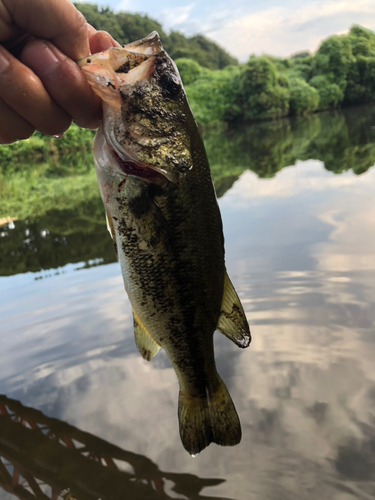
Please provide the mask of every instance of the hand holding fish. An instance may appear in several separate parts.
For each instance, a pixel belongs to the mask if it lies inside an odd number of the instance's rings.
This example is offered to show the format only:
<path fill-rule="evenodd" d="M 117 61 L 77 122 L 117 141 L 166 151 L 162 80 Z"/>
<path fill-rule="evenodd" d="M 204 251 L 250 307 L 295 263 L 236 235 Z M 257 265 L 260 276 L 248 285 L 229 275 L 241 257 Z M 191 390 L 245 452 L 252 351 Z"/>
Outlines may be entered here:
<path fill-rule="evenodd" d="M 72 120 L 79 125 L 88 128 L 96 128 L 99 124 L 102 112 L 99 98 L 94 93 L 74 61 L 95 52 L 105 50 L 118 44 L 107 33 L 99 32 L 87 24 L 84 18 L 69 0 L 0 0 L 0 143 L 9 143 L 30 137 L 35 129 L 45 134 L 58 135 L 64 132 L 70 125 Z"/>

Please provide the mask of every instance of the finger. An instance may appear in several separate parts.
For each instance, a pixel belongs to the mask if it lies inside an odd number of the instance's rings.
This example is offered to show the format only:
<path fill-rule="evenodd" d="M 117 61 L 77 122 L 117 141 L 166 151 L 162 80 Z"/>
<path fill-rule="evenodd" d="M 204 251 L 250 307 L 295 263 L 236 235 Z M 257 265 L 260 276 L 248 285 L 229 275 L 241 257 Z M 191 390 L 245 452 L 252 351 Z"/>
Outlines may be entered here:
<path fill-rule="evenodd" d="M 21 57 L 22 62 L 32 69 L 35 74 L 39 77 L 46 90 L 53 99 L 73 120 L 77 125 L 88 128 L 98 128 L 102 112 L 101 102 L 99 98 L 93 91 L 86 78 L 75 62 L 69 59 L 55 47 L 51 43 L 39 40 L 35 40 L 26 45 L 22 52 Z"/>
<path fill-rule="evenodd" d="M 0 31 L 0 42 L 9 39 L 9 29 L 15 26 L 38 38 L 48 39 L 64 53 L 74 60 L 82 58 L 89 55 L 89 47 L 87 31 L 87 24 L 83 16 L 74 6 L 70 0 L 1 0 L 0 5 L 3 4 L 6 12 L 2 14 L 4 21 L 4 25 L 8 24 L 8 30 Z"/>
<path fill-rule="evenodd" d="M 1 118 L 0 123 L 0 144 L 8 144 L 20 140 L 29 138 L 34 132 L 34 127 L 18 114 L 0 98 L 0 114 Z"/>
<path fill-rule="evenodd" d="M 45 134 L 53 135 L 62 133 L 69 127 L 71 120 L 70 116 L 54 102 L 44 87 L 40 79 L 35 75 L 33 71 L 10 54 L 0 45 L 0 98 L 19 115 L 31 124 L 36 129 Z M 57 62 L 55 57 L 48 55 L 51 66 L 56 66 Z M 5 119 L 1 116 L 1 123 Z"/>
<path fill-rule="evenodd" d="M 94 35 L 98 32 L 97 31 L 93 26 L 88 23 L 87 24 L 87 31 L 89 39 Z"/>
<path fill-rule="evenodd" d="M 3 2 L 0 1 L 0 32 L 1 36 L 0 40 L 8 40 L 18 36 L 20 29 L 15 26 L 12 21 L 12 17 L 10 13 L 5 6 Z"/>
<path fill-rule="evenodd" d="M 90 36 L 89 40 L 91 53 L 95 53 L 103 51 L 108 49 L 112 47 L 117 47 L 121 45 L 110 36 L 107 32 L 103 31 L 98 31 Z"/>

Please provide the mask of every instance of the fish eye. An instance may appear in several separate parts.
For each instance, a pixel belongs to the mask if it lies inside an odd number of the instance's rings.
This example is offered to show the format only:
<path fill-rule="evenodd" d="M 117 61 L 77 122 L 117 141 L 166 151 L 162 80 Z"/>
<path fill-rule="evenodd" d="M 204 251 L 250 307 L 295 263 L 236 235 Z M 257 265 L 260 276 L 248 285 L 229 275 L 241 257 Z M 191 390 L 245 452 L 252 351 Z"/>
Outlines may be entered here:
<path fill-rule="evenodd" d="M 180 92 L 182 87 L 179 78 L 175 75 L 169 73 L 165 73 L 160 79 L 160 85 L 162 92 L 164 96 L 172 99 L 176 97 Z"/>

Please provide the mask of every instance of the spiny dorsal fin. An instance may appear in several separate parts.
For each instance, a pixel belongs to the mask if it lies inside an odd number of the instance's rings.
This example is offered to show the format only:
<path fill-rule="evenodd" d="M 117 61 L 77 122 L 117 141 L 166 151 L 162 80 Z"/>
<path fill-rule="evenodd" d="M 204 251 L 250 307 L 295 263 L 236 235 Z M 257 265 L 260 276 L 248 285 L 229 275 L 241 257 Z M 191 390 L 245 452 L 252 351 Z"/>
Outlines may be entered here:
<path fill-rule="evenodd" d="M 139 318 L 133 310 L 133 317 L 134 327 L 135 341 L 138 349 L 140 353 L 145 360 L 150 361 L 156 354 L 159 351 L 160 347 L 152 338 L 143 325 Z"/>
<path fill-rule="evenodd" d="M 118 261 L 118 257 L 117 246 L 116 237 L 114 225 L 113 220 L 109 213 L 108 213 L 106 209 L 106 217 L 107 229 L 109 232 L 111 236 L 113 241 L 117 259 Z"/>
<path fill-rule="evenodd" d="M 217 330 L 225 335 L 237 345 L 242 348 L 248 347 L 251 341 L 251 336 L 248 323 L 241 303 L 239 298 L 228 276 L 227 272 L 225 272 L 223 297 L 221 306 L 221 310 L 217 326 Z"/>

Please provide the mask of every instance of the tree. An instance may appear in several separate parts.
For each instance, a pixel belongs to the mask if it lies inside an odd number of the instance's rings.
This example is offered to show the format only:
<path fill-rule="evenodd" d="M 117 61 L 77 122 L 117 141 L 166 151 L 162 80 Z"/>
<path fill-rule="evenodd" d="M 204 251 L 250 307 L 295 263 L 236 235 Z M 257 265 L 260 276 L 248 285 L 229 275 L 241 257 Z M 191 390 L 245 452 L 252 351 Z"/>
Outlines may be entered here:
<path fill-rule="evenodd" d="M 310 86 L 307 82 L 300 78 L 294 78 L 290 80 L 290 113 L 294 115 L 305 115 L 313 112 L 317 110 L 319 102 L 319 93 L 314 87 Z"/>
<path fill-rule="evenodd" d="M 312 70 L 312 76 L 320 75 L 324 75 L 329 83 L 337 84 L 344 93 L 347 85 L 347 78 L 350 66 L 355 61 L 349 37 L 345 36 L 340 36 L 334 35 L 322 42 L 314 58 Z"/>
<path fill-rule="evenodd" d="M 240 110 L 241 118 L 253 120 L 275 118 L 287 115 L 289 111 L 289 104 L 290 92 L 287 79 L 278 79 L 278 75 L 275 66 L 266 55 L 261 57 L 251 57 L 242 69 L 239 81 L 239 90 L 236 103 Z"/>
<path fill-rule="evenodd" d="M 197 80 L 202 73 L 202 69 L 200 65 L 194 60 L 185 58 L 181 58 L 176 60 L 175 61 L 184 85 L 188 85 L 192 83 Z"/>
<path fill-rule="evenodd" d="M 343 101 L 344 94 L 340 87 L 334 83 L 329 83 L 326 77 L 322 75 L 317 75 L 312 78 L 308 83 L 317 90 L 319 94 L 319 101 L 318 106 L 320 110 L 327 109 L 331 107 L 336 107 Z"/>

